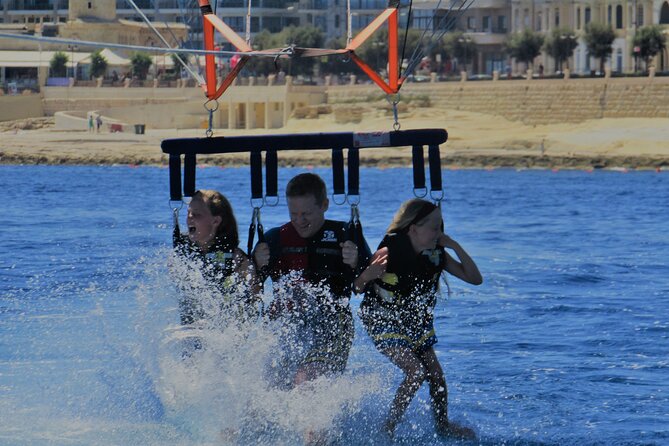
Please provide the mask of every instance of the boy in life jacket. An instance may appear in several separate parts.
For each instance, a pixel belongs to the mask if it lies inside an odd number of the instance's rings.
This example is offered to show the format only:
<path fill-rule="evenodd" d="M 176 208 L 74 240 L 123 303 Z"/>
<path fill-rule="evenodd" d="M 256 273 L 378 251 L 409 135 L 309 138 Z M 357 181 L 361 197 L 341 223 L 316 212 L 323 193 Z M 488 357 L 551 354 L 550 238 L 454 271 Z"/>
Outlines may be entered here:
<path fill-rule="evenodd" d="M 296 175 L 287 185 L 286 194 L 291 221 L 280 227 L 269 230 L 265 235 L 265 242 L 259 242 L 254 249 L 254 258 L 258 269 L 271 277 L 274 287 L 274 297 L 269 307 L 270 319 L 280 319 L 286 328 L 293 328 L 294 337 L 288 343 L 303 344 L 291 352 L 298 358 L 290 358 L 298 365 L 289 385 L 294 386 L 327 374 L 344 372 L 354 333 L 352 313 L 349 304 L 354 279 L 366 266 L 370 256 L 369 247 L 360 233 L 358 238 L 359 246 L 350 240 L 347 223 L 324 219 L 329 203 L 325 184 L 319 176 L 311 173 Z"/>
<path fill-rule="evenodd" d="M 173 236 L 174 248 L 178 259 L 182 261 L 177 279 L 184 294 L 179 304 L 181 325 L 189 325 L 205 319 L 210 323 L 219 324 L 232 320 L 241 321 L 256 317 L 258 312 L 259 287 L 253 261 L 238 247 L 239 241 L 237 223 L 230 203 L 220 192 L 211 190 L 199 190 L 193 196 L 188 208 L 187 221 L 188 231 L 187 236 L 180 233 L 178 223 L 175 227 Z"/>
<path fill-rule="evenodd" d="M 421 199 L 412 199 L 403 203 L 395 216 L 369 266 L 355 281 L 356 291 L 366 291 L 359 314 L 377 349 L 404 372 L 404 378 L 396 393 L 384 428 L 391 437 L 397 425 L 424 380 L 428 382 L 437 432 L 441 435 L 465 438 L 476 438 L 471 429 L 449 422 L 447 406 L 447 388 L 444 374 L 433 347 L 437 342 L 433 321 L 433 314 L 439 290 L 439 279 L 443 270 L 468 283 L 478 285 L 482 283 L 482 277 L 474 261 L 460 245 L 443 232 L 443 222 L 440 208 L 429 202 Z M 443 249 L 451 249 L 457 255 L 458 261 Z"/>

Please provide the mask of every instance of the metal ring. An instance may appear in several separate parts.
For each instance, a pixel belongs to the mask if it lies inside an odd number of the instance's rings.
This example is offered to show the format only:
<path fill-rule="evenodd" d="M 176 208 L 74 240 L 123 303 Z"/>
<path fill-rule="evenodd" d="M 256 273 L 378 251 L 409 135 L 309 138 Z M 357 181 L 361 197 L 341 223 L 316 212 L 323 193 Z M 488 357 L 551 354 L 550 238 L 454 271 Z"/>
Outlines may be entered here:
<path fill-rule="evenodd" d="M 426 196 L 428 192 L 427 188 L 413 188 L 413 193 L 415 197 L 419 198 L 423 198 Z M 419 190 L 424 190 L 424 194 L 420 195 L 416 192 Z"/>
<path fill-rule="evenodd" d="M 265 201 L 264 198 L 251 198 L 250 201 L 250 203 L 253 209 L 261 209 L 264 205 Z M 258 200 L 260 201 L 260 205 L 258 207 L 255 203 L 254 200 Z"/>
<path fill-rule="evenodd" d="M 278 196 L 274 196 L 275 199 L 276 200 L 271 202 L 266 199 L 272 196 L 266 196 L 265 199 L 265 205 L 272 207 L 277 206 L 279 202 L 279 198 Z"/>
<path fill-rule="evenodd" d="M 205 131 L 205 134 L 208 139 L 209 138 L 213 136 L 213 130 L 210 128 Z"/>
<path fill-rule="evenodd" d="M 347 202 L 346 194 L 343 194 L 344 199 L 340 202 L 337 201 L 336 198 L 337 195 L 343 195 L 341 194 L 334 194 L 333 192 L 332 197 L 332 199 L 335 204 L 338 205 L 342 205 Z"/>
<path fill-rule="evenodd" d="M 400 123 L 399 122 L 395 122 L 393 125 L 393 129 L 396 131 L 399 131 L 401 127 Z"/>
<path fill-rule="evenodd" d="M 183 209 L 184 201 L 182 200 L 168 200 L 168 204 L 171 210 L 176 211 Z M 179 207 L 173 206 L 172 203 L 176 203 L 178 202 L 179 203 Z"/>
<path fill-rule="evenodd" d="M 211 99 L 207 101 L 206 101 L 203 106 L 208 112 L 214 112 L 218 110 L 219 106 L 219 104 L 217 100 L 215 99 Z M 216 106 L 212 108 L 208 107 L 208 104 L 211 103 L 212 101 L 215 105 Z"/>
<path fill-rule="evenodd" d="M 442 189 L 437 192 L 440 192 L 440 196 L 437 198 L 432 194 L 438 191 L 431 190 L 430 193 L 430 198 L 435 201 L 438 202 L 440 202 L 444 197 L 444 193 L 443 189 Z"/>
<path fill-rule="evenodd" d="M 358 193 L 357 195 L 347 195 L 346 198 L 347 203 L 353 206 L 355 205 L 356 206 L 360 203 L 361 199 L 361 197 Z M 351 197 L 357 197 L 357 200 L 351 200 Z"/>

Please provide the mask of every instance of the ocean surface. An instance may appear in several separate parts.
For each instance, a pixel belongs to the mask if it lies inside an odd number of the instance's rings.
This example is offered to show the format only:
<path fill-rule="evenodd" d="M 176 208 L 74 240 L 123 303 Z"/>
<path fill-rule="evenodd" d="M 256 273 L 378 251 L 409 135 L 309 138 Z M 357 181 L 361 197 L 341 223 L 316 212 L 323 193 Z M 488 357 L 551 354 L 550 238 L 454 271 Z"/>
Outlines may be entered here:
<path fill-rule="evenodd" d="M 172 225 L 167 168 L 125 167 L 0 166 L 0 185 L 5 197 L 0 219 L 0 445 L 148 445 L 301 444 L 305 429 L 313 427 L 331 432 L 336 444 L 403 445 L 460 444 L 435 437 L 425 385 L 418 393 L 392 441 L 379 432 L 401 375 L 374 347 L 356 318 L 356 336 L 345 375 L 288 392 L 267 386 L 261 371 L 276 346 L 259 325 L 242 334 L 212 333 L 211 346 L 194 358 L 181 358 L 177 351 L 186 336 L 178 329 L 177 293 L 168 273 Z M 475 429 L 479 438 L 475 445 L 668 445 L 669 437 L 669 172 L 499 170 L 444 170 L 445 199 L 443 209 L 446 231 L 472 255 L 484 276 L 484 284 L 475 288 L 451 278 L 436 308 L 437 352 L 448 379 L 450 418 Z M 375 247 L 401 201 L 412 197 L 410 169 L 361 170 L 361 217 L 370 246 Z M 238 216 L 243 248 L 251 215 L 249 173 L 245 168 L 202 168 L 198 170 L 198 187 L 221 189 L 231 200 Z M 262 208 L 262 219 L 266 229 L 285 222 L 288 216 L 283 199 L 278 206 Z M 349 208 L 331 204 L 330 218 L 348 219 Z M 284 169 L 280 173 L 280 189 L 300 169 Z M 329 169 L 314 169 L 330 182 Z"/>

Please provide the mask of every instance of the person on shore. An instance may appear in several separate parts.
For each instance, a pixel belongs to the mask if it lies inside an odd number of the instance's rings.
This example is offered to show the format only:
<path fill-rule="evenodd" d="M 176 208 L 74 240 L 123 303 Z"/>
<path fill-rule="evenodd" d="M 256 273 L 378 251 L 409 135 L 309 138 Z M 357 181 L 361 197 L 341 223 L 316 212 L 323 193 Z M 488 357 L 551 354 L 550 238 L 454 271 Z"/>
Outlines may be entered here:
<path fill-rule="evenodd" d="M 269 308 L 269 319 L 278 320 L 290 334 L 288 341 L 287 349 L 291 352 L 290 365 L 297 364 L 295 373 L 291 369 L 286 381 L 290 387 L 324 376 L 343 372 L 346 365 L 354 334 L 352 313 L 349 304 L 354 279 L 366 265 L 370 255 L 369 248 L 360 233 L 359 246 L 349 239 L 347 226 L 344 222 L 324 219 L 329 203 L 325 184 L 319 176 L 311 173 L 296 175 L 288 184 L 286 190 L 287 203 L 291 221 L 264 234 L 266 242 L 259 242 L 254 249 L 254 258 L 258 269 L 271 277 L 273 284 L 274 296 Z"/>
<path fill-rule="evenodd" d="M 181 325 L 191 325 L 203 319 L 216 322 L 233 319 L 239 321 L 245 321 L 258 316 L 259 288 L 253 262 L 238 246 L 239 242 L 237 223 L 230 203 L 220 192 L 212 190 L 199 190 L 193 196 L 188 208 L 187 221 L 188 231 L 187 235 L 181 234 L 177 225 L 174 232 L 174 247 L 176 255 L 184 261 L 185 271 L 181 270 L 179 283 L 184 295 L 179 303 Z M 199 281 L 189 280 L 193 271 L 199 271 L 203 280 Z"/>
<path fill-rule="evenodd" d="M 96 120 L 96 125 L 97 133 L 100 133 L 100 129 L 102 125 L 103 122 L 101 116 L 99 115 L 97 115 Z"/>
<path fill-rule="evenodd" d="M 391 436 L 414 396 L 424 381 L 428 382 L 437 432 L 441 435 L 475 439 L 474 431 L 449 421 L 448 416 L 446 380 L 433 347 L 438 342 L 433 325 L 433 313 L 439 290 L 439 279 L 443 270 L 468 283 L 478 285 L 482 283 L 482 277 L 474 261 L 458 243 L 443 232 L 443 224 L 440 207 L 421 199 L 411 199 L 401 205 L 369 265 L 355 281 L 355 292 L 365 292 L 359 312 L 363 324 L 378 350 L 404 372 L 404 378 L 395 395 L 384 429 Z M 453 250 L 459 261 L 446 252 L 445 248 Z"/>
<path fill-rule="evenodd" d="M 94 129 L 94 121 L 93 116 L 91 113 L 88 118 L 88 129 L 89 133 L 93 133 Z"/>

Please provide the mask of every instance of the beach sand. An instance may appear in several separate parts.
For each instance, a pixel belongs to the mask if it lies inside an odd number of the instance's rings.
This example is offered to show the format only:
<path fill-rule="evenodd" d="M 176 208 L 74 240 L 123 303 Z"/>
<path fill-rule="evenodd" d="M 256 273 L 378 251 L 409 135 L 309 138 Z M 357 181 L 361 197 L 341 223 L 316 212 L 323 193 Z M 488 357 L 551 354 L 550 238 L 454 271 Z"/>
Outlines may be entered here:
<path fill-rule="evenodd" d="M 669 169 L 669 118 L 609 118 L 572 123 L 530 126 L 492 115 L 427 107 L 412 109 L 400 115 L 401 129 L 434 128 L 447 128 L 450 140 L 441 148 L 443 164 L 449 167 L 573 168 L 578 169 L 602 168 Z M 58 131 L 53 126 L 31 130 L 17 129 L 15 123 L 5 123 L 0 129 L 0 164 L 167 164 L 167 158 L 160 150 L 161 140 L 169 138 L 204 137 L 204 130 L 147 129 L 145 136 L 128 133 L 90 133 L 83 131 Z M 392 131 L 392 118 L 382 111 L 365 113 L 359 123 L 336 123 L 334 114 L 324 114 L 315 119 L 291 119 L 285 128 L 270 130 L 215 130 L 214 136 L 232 136 L 273 133 L 282 134 L 319 132 Z M 410 164 L 410 148 L 366 150 L 361 152 L 362 165 L 391 166 L 405 166 Z M 299 152 L 281 152 L 279 157 L 281 165 L 330 165 L 330 151 L 303 151 Z M 227 165 L 248 164 L 248 155 L 244 154 L 198 156 L 198 163 Z"/>

